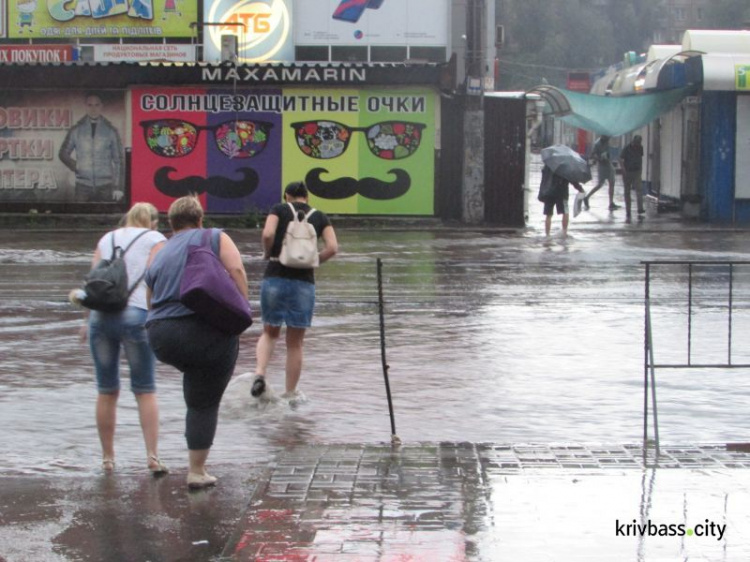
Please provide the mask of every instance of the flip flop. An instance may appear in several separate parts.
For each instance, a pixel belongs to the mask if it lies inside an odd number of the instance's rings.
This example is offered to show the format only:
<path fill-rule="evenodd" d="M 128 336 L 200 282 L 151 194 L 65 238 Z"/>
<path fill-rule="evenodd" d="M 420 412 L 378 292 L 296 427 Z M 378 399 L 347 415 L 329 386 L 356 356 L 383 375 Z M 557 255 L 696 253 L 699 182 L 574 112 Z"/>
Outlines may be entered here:
<path fill-rule="evenodd" d="M 163 464 L 158 457 L 154 455 L 150 455 L 148 458 L 148 466 L 153 476 L 157 477 L 159 476 L 166 475 L 169 471 L 166 465 Z"/>

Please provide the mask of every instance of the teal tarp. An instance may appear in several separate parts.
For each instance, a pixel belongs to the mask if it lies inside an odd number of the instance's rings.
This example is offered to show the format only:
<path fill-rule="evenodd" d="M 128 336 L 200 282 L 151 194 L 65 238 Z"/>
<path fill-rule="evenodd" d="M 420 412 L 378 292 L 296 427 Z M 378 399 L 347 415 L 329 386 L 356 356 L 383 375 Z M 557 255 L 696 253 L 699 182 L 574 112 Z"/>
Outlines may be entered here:
<path fill-rule="evenodd" d="M 559 118 L 564 122 L 576 127 L 594 132 L 598 134 L 616 137 L 643 127 L 662 114 L 669 111 L 691 92 L 692 88 L 688 87 L 656 93 L 621 96 L 605 96 L 586 94 L 555 88 L 558 94 L 562 94 L 567 99 L 571 112 Z"/>

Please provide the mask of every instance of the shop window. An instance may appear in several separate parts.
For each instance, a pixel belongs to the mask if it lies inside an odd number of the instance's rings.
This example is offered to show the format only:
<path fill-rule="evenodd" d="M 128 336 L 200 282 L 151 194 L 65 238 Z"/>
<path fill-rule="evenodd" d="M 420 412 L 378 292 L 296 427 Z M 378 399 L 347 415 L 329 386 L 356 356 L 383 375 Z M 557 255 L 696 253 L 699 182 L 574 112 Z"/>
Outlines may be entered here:
<path fill-rule="evenodd" d="M 329 62 L 329 50 L 328 46 L 297 46 L 295 49 L 295 61 L 325 62 Z"/>
<path fill-rule="evenodd" d="M 331 60 L 338 62 L 368 62 L 368 51 L 367 47 L 351 46 L 333 46 L 331 49 Z"/>
<path fill-rule="evenodd" d="M 446 62 L 446 47 L 410 47 L 409 52 L 409 59 L 418 60 L 424 60 L 429 62 L 440 63 Z"/>
<path fill-rule="evenodd" d="M 406 47 L 390 46 L 372 46 L 370 52 L 370 58 L 371 62 L 404 62 L 407 58 L 407 51 Z"/>

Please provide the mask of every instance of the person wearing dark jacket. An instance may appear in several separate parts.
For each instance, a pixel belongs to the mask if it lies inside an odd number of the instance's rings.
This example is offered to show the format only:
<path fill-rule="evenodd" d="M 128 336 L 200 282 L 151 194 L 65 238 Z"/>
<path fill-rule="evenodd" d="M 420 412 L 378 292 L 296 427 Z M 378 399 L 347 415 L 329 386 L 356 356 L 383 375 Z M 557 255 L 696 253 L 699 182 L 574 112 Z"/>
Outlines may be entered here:
<path fill-rule="evenodd" d="M 565 178 L 554 173 L 551 168 L 545 165 L 542 171 L 542 181 L 539 196 L 539 200 L 544 203 L 545 226 L 545 232 L 546 236 L 550 236 L 552 217 L 556 208 L 558 215 L 562 215 L 562 237 L 566 236 L 569 222 L 569 208 L 568 204 L 569 192 L 569 184 L 572 183 L 575 189 L 580 193 L 584 193 L 583 187 L 578 182 L 570 182 Z"/>
<path fill-rule="evenodd" d="M 626 220 L 631 221 L 631 189 L 634 189 L 636 193 L 637 209 L 638 216 L 642 216 L 645 212 L 643 201 L 642 176 L 642 162 L 644 153 L 642 143 L 642 137 L 639 135 L 635 135 L 632 140 L 622 151 L 620 157 L 623 170 L 624 190 L 624 194 L 626 209 Z"/>

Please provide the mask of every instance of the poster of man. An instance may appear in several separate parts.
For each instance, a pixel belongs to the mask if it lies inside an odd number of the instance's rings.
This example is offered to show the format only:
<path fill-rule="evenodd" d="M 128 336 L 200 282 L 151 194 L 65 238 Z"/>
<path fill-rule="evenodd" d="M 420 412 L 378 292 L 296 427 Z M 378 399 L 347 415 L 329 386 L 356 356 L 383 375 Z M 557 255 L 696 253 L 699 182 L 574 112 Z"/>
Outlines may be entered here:
<path fill-rule="evenodd" d="M 103 91 L 93 96 L 80 90 L 67 92 L 37 90 L 32 92 L 0 91 L 0 203 L 70 204 L 94 201 L 119 207 L 126 204 L 124 152 L 120 133 L 125 130 L 125 96 L 123 91 Z"/>
<path fill-rule="evenodd" d="M 110 121 L 102 115 L 103 105 L 101 94 L 89 92 L 84 95 L 86 113 L 68 132 L 59 151 L 59 160 L 75 174 L 75 200 L 83 202 L 118 202 L 124 198 L 124 165 L 123 148 L 119 133 Z"/>

